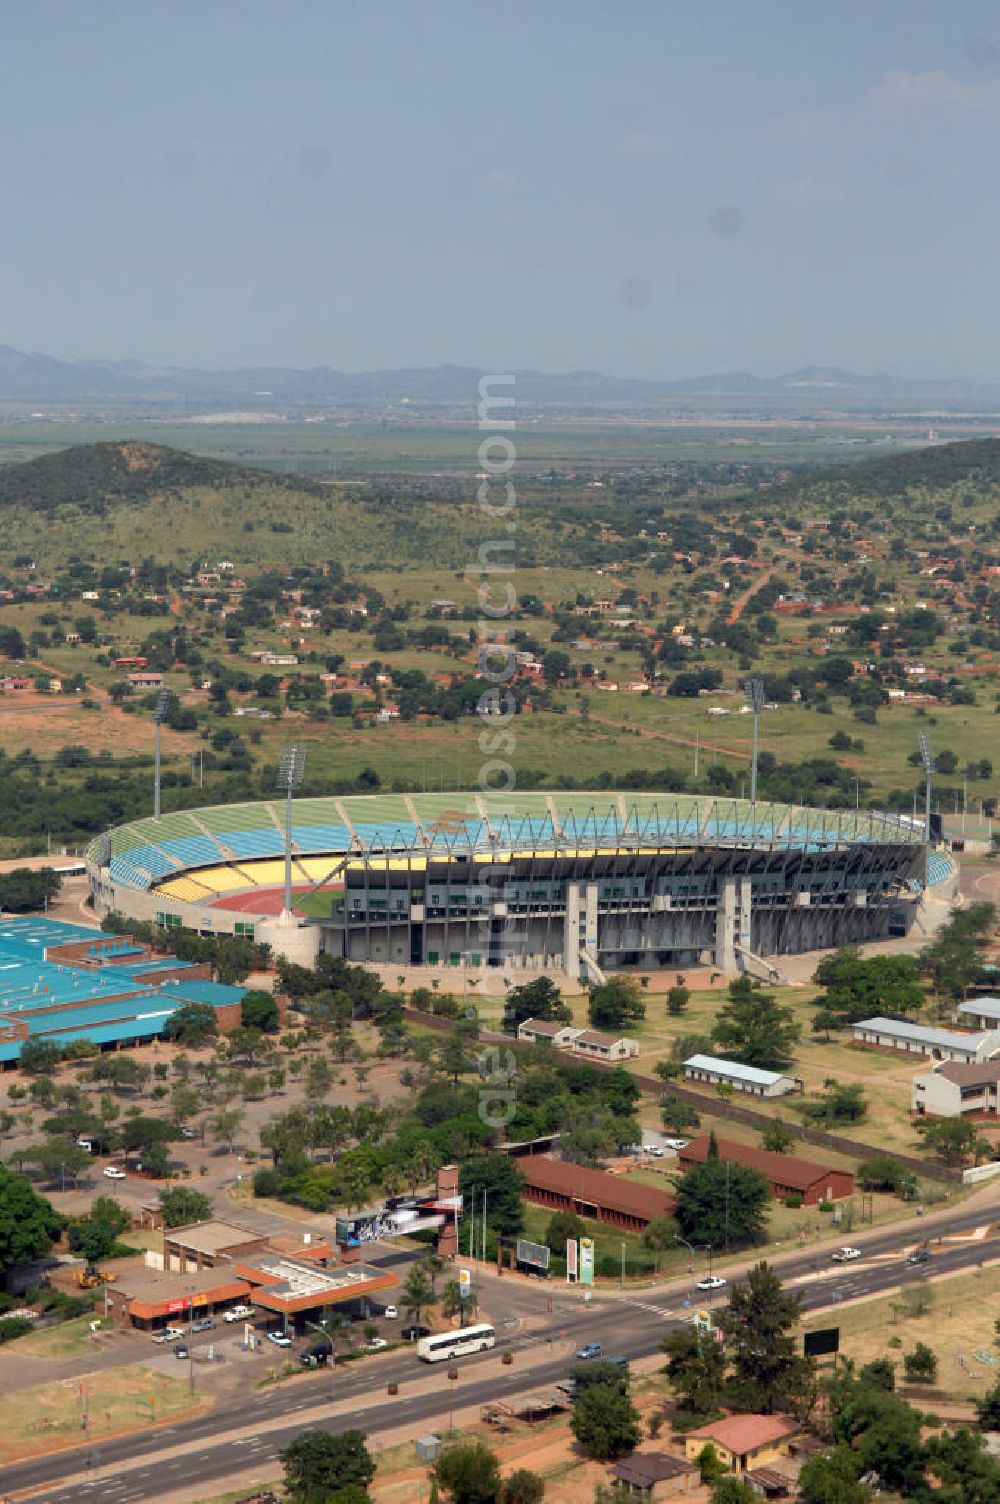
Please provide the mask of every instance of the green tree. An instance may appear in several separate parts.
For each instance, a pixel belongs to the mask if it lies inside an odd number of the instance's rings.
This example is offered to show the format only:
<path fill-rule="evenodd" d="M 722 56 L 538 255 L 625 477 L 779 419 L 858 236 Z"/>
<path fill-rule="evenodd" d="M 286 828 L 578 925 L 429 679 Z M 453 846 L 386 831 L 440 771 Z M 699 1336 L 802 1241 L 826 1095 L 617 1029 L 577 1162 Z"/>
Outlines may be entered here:
<path fill-rule="evenodd" d="M 522 1231 L 524 1215 L 521 1197 L 524 1186 L 524 1176 L 513 1158 L 505 1155 L 489 1154 L 465 1160 L 460 1165 L 460 1189 L 468 1208 L 475 1206 L 477 1219 L 481 1216 L 485 1195 L 486 1224 L 496 1232 L 508 1236 L 516 1236 Z"/>
<path fill-rule="evenodd" d="M 69 1225 L 68 1238 L 71 1250 L 85 1259 L 88 1264 L 96 1263 L 108 1256 L 118 1242 L 115 1227 L 107 1220 L 91 1215 L 86 1218 Z"/>
<path fill-rule="evenodd" d="M 912 957 L 899 955 L 880 955 L 863 958 L 856 947 L 847 946 L 822 959 L 812 980 L 823 989 L 816 1001 L 821 1012 L 829 1012 L 836 1021 L 831 1027 L 842 1027 L 870 1016 L 896 1016 L 921 1009 L 926 999 L 920 982 L 917 965 Z"/>
<path fill-rule="evenodd" d="M 682 1234 L 689 1242 L 707 1244 L 714 1248 L 758 1241 L 763 1237 L 769 1201 L 769 1187 L 766 1178 L 754 1169 L 709 1158 L 705 1163 L 691 1166 L 678 1184 L 676 1216 Z"/>
<path fill-rule="evenodd" d="M 922 1134 L 926 1147 L 947 1166 L 962 1166 L 970 1156 L 975 1155 L 977 1162 L 981 1155 L 989 1152 L 990 1146 L 979 1138 L 975 1125 L 970 1119 L 957 1118 L 926 1119 L 917 1123 L 917 1130 Z"/>
<path fill-rule="evenodd" d="M 18 1265 L 28 1263 L 48 1252 L 61 1227 L 61 1218 L 49 1202 L 35 1193 L 26 1177 L 0 1165 L 0 1275 Z"/>
<path fill-rule="evenodd" d="M 131 1214 L 112 1196 L 100 1195 L 93 1200 L 88 1214 L 90 1218 L 103 1220 L 112 1226 L 116 1236 L 130 1227 L 132 1222 Z"/>
<path fill-rule="evenodd" d="M 678 983 L 670 987 L 666 996 L 666 1008 L 669 1016 L 679 1016 L 684 1013 L 690 1001 L 690 989 Z"/>
<path fill-rule="evenodd" d="M 236 1140 L 244 1123 L 246 1114 L 242 1109 L 232 1109 L 230 1110 L 221 1110 L 210 1117 L 207 1122 L 207 1128 L 215 1141 L 225 1146 L 228 1152 L 232 1153 Z"/>
<path fill-rule="evenodd" d="M 768 1151 L 782 1153 L 787 1152 L 795 1142 L 795 1135 L 787 1123 L 779 1117 L 771 1120 L 764 1129 L 761 1136 L 762 1147 Z"/>
<path fill-rule="evenodd" d="M 845 1123 L 861 1122 L 867 1114 L 867 1104 L 861 1084 L 856 1082 L 843 1083 L 829 1077 L 824 1083 L 824 1094 L 821 1098 L 807 1103 L 803 1109 L 805 1118 L 811 1123 L 829 1126 Z"/>
<path fill-rule="evenodd" d="M 241 1027 L 267 1034 L 276 1033 L 280 1024 L 280 1016 L 277 1002 L 271 993 L 261 990 L 248 990 L 244 994 L 241 1004 Z"/>
<path fill-rule="evenodd" d="M 760 1496 L 746 1481 L 731 1474 L 727 1473 L 712 1480 L 710 1487 L 710 1504 L 759 1504 Z"/>
<path fill-rule="evenodd" d="M 546 1488 L 545 1481 L 540 1475 L 526 1468 L 518 1468 L 509 1474 L 503 1488 L 503 1504 L 540 1504 L 545 1495 Z"/>
<path fill-rule="evenodd" d="M 575 1213 L 567 1211 L 555 1211 L 549 1221 L 545 1235 L 545 1240 L 551 1251 L 559 1257 L 565 1256 L 567 1240 L 572 1238 L 579 1239 L 584 1235 L 584 1223 Z"/>
<path fill-rule="evenodd" d="M 159 1194 L 160 1207 L 164 1220 L 164 1225 L 169 1228 L 212 1220 L 213 1208 L 210 1200 L 204 1193 L 189 1187 L 181 1185 L 161 1190 Z"/>
<path fill-rule="evenodd" d="M 418 1265 L 409 1270 L 402 1287 L 402 1303 L 405 1310 L 412 1315 L 415 1322 L 419 1323 L 422 1311 L 429 1305 L 433 1298 L 433 1292 L 431 1282 L 425 1270 Z"/>
<path fill-rule="evenodd" d="M 982 1430 L 988 1431 L 1000 1430 L 1000 1378 L 984 1396 L 975 1401 L 977 1423 Z M 0 1267 L 3 1267 L 2 1258 L 0 1258 Z"/>
<path fill-rule="evenodd" d="M 848 1446 L 842 1444 L 825 1453 L 817 1452 L 808 1458 L 801 1469 L 798 1482 L 800 1504 L 869 1504 L 873 1497 L 871 1489 L 859 1481 L 862 1465 L 859 1456 Z"/>
<path fill-rule="evenodd" d="M 684 1325 L 673 1332 L 660 1344 L 668 1359 L 666 1371 L 679 1411 L 690 1417 L 713 1417 L 721 1410 L 726 1370 L 726 1353 L 713 1334 L 705 1332 L 691 1325 Z"/>
<path fill-rule="evenodd" d="M 165 1036 L 188 1047 L 197 1047 L 218 1036 L 217 1016 L 215 1008 L 208 1004 L 196 1003 L 183 1003 L 169 1018 L 164 1030 Z"/>
<path fill-rule="evenodd" d="M 20 1068 L 29 1075 L 51 1075 L 57 1067 L 62 1057 L 62 1052 L 59 1046 L 50 1040 L 38 1038 L 29 1038 L 22 1044 L 18 1060 Z"/>
<path fill-rule="evenodd" d="M 71 1140 L 61 1137 L 53 1137 L 45 1140 L 31 1152 L 30 1158 L 37 1165 L 43 1177 L 50 1182 L 61 1181 L 64 1189 L 67 1176 L 76 1184 L 81 1174 L 94 1166 L 91 1154 Z"/>
<path fill-rule="evenodd" d="M 639 984 L 633 978 L 625 976 L 614 976 L 604 983 L 591 989 L 588 1010 L 590 1024 L 596 1029 L 619 1031 L 645 1019 L 646 1007 Z"/>
<path fill-rule="evenodd" d="M 497 1456 L 481 1441 L 476 1440 L 462 1443 L 449 1449 L 434 1464 L 434 1477 L 439 1486 L 447 1495 L 452 1504 L 497 1504 L 500 1492 L 500 1470 Z"/>
<path fill-rule="evenodd" d="M 779 1004 L 774 995 L 766 992 L 745 973 L 729 982 L 728 1001 L 718 1013 L 712 1032 L 713 1043 L 721 1050 L 744 1064 L 767 1069 L 783 1069 L 791 1063 L 800 1031 L 790 1008 Z"/>
<path fill-rule="evenodd" d="M 859 1382 L 890 1392 L 894 1392 L 896 1364 L 887 1357 L 881 1356 L 874 1359 L 859 1370 L 858 1376 Z"/>
<path fill-rule="evenodd" d="M 360 1430 L 352 1429 L 335 1436 L 321 1430 L 304 1430 L 278 1454 L 284 1470 L 285 1490 L 290 1504 L 329 1504 L 338 1489 L 353 1487 L 367 1491 L 375 1472 L 375 1464 L 365 1444 L 366 1438 Z"/>
<path fill-rule="evenodd" d="M 937 1380 L 938 1362 L 935 1352 L 925 1343 L 918 1341 L 913 1349 L 903 1355 L 904 1376 L 908 1382 L 933 1383 Z"/>
<path fill-rule="evenodd" d="M 516 1033 L 518 1026 L 528 1018 L 567 1024 L 572 1021 L 572 1014 L 559 989 L 551 979 L 543 976 L 511 989 L 506 996 L 504 1011 L 504 1027 L 507 1032 Z"/>
<path fill-rule="evenodd" d="M 600 1461 L 612 1460 L 636 1448 L 643 1437 L 639 1415 L 628 1394 L 609 1384 L 595 1384 L 586 1388 L 576 1399 L 571 1419 L 571 1428 L 576 1439 L 588 1456 Z"/>
<path fill-rule="evenodd" d="M 731 1289 L 727 1306 L 715 1317 L 731 1367 L 728 1391 L 733 1403 L 741 1410 L 769 1413 L 789 1403 L 811 1365 L 797 1356 L 793 1331 L 801 1317 L 802 1301 L 800 1294 L 786 1291 L 771 1266 L 764 1260 L 750 1269 L 746 1277 Z"/>

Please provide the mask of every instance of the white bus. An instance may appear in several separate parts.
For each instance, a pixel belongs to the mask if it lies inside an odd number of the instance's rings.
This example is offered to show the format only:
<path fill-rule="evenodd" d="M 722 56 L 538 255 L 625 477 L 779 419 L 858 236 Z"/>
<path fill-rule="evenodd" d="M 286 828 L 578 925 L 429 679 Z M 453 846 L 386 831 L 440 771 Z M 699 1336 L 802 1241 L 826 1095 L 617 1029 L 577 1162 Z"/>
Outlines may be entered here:
<path fill-rule="evenodd" d="M 441 1333 L 421 1339 L 418 1346 L 418 1355 L 423 1361 L 434 1362 L 487 1350 L 495 1346 L 495 1328 L 485 1323 L 448 1332 Z"/>

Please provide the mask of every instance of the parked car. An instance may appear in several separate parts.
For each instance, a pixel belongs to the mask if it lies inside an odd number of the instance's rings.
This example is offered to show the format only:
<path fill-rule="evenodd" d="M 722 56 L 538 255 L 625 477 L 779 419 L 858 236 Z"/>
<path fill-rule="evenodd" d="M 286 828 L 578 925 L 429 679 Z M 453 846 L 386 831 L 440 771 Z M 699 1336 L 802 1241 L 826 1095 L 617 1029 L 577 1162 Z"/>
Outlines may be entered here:
<path fill-rule="evenodd" d="M 385 1307 L 383 1313 L 384 1318 L 388 1320 L 398 1320 L 399 1314 L 397 1306 L 390 1304 Z"/>
<path fill-rule="evenodd" d="M 181 1128 L 182 1137 L 189 1140 L 193 1140 L 199 1138 L 199 1133 L 194 1129 L 185 1126 Z"/>
<path fill-rule="evenodd" d="M 906 1262 L 911 1265 L 918 1265 L 929 1261 L 931 1255 L 929 1249 L 925 1247 L 918 1247 L 909 1254 Z"/>
<path fill-rule="evenodd" d="M 248 1306 L 240 1304 L 224 1312 L 223 1317 L 225 1322 L 230 1323 L 247 1319 L 253 1316 L 253 1310 Z"/>
<path fill-rule="evenodd" d="M 330 1360 L 331 1352 L 329 1344 L 316 1343 L 308 1348 L 300 1354 L 299 1361 L 302 1366 L 309 1367 L 326 1364 Z"/>
<path fill-rule="evenodd" d="M 152 1339 L 156 1343 L 162 1344 L 175 1342 L 181 1339 L 185 1336 L 184 1329 L 168 1325 L 161 1331 L 154 1333 Z"/>
<path fill-rule="evenodd" d="M 90 1154 L 95 1154 L 95 1146 L 91 1139 L 83 1137 L 79 1137 L 76 1141 L 77 1146 L 83 1149 Z"/>
<path fill-rule="evenodd" d="M 727 1282 L 725 1278 L 714 1274 L 703 1277 L 701 1280 L 697 1281 L 696 1288 L 702 1291 L 709 1292 L 721 1289 L 726 1286 Z"/>
<path fill-rule="evenodd" d="M 653 1157 L 664 1157 L 664 1149 L 659 1145 L 650 1145 L 646 1147 L 645 1153 Z"/>
<path fill-rule="evenodd" d="M 421 1324 L 414 1323 L 407 1326 L 402 1329 L 400 1334 L 402 1339 L 410 1342 L 417 1341 L 423 1338 L 431 1335 L 431 1329 Z"/>
<path fill-rule="evenodd" d="M 213 1316 L 205 1316 L 193 1321 L 190 1328 L 192 1334 L 214 1329 L 216 1324 Z"/>
<path fill-rule="evenodd" d="M 596 1342 L 590 1342 L 585 1344 L 577 1350 L 575 1355 L 577 1360 L 584 1361 L 601 1358 L 603 1354 L 603 1348 L 601 1344 Z"/>
<path fill-rule="evenodd" d="M 188 1359 L 190 1356 L 189 1348 L 183 1343 L 179 1343 L 174 1349 L 175 1358 L 180 1359 Z"/>
<path fill-rule="evenodd" d="M 679 1151 L 688 1146 L 689 1140 L 682 1138 L 671 1138 L 663 1140 L 665 1147 L 674 1151 Z"/>
<path fill-rule="evenodd" d="M 267 1340 L 276 1346 L 282 1348 L 292 1347 L 292 1340 L 287 1334 L 282 1331 L 271 1331 L 267 1333 Z"/>
<path fill-rule="evenodd" d="M 126 1172 L 117 1165 L 109 1165 L 104 1167 L 103 1172 L 104 1176 L 112 1180 L 123 1180 L 127 1178 Z"/>
<path fill-rule="evenodd" d="M 831 1256 L 833 1261 L 839 1263 L 846 1263 L 861 1259 L 861 1251 L 857 1248 L 849 1246 L 844 1246 L 834 1251 Z"/>
<path fill-rule="evenodd" d="M 388 1341 L 384 1338 L 380 1337 L 376 1337 L 367 1341 L 366 1348 L 371 1351 L 378 1351 L 386 1349 L 389 1345 Z"/>

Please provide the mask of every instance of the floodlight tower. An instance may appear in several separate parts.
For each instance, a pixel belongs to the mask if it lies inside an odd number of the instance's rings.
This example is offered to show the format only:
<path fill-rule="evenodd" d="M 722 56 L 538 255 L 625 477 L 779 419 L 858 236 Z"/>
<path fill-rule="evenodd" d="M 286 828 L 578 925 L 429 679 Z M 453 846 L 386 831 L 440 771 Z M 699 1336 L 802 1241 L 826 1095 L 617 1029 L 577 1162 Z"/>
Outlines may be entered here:
<path fill-rule="evenodd" d="M 166 720 L 173 697 L 172 691 L 165 688 L 160 691 L 153 714 L 155 733 L 154 764 L 154 820 L 159 822 L 161 815 L 161 726 Z"/>
<path fill-rule="evenodd" d="M 277 787 L 286 793 L 284 909 L 286 915 L 291 915 L 292 909 L 292 799 L 294 790 L 300 787 L 303 781 L 305 760 L 305 748 L 295 744 L 289 744 L 283 750 L 277 773 Z"/>
<path fill-rule="evenodd" d="M 747 705 L 753 716 L 753 742 L 751 776 L 751 803 L 755 805 L 757 796 L 758 753 L 759 737 L 759 718 L 764 706 L 764 684 L 759 678 L 748 678 L 743 685 Z"/>
<path fill-rule="evenodd" d="M 925 808 L 924 831 L 926 855 L 925 888 L 929 880 L 929 870 L 931 839 L 931 818 L 932 776 L 934 769 L 933 756 L 928 737 L 922 730 L 918 737 L 921 761 L 925 775 Z"/>

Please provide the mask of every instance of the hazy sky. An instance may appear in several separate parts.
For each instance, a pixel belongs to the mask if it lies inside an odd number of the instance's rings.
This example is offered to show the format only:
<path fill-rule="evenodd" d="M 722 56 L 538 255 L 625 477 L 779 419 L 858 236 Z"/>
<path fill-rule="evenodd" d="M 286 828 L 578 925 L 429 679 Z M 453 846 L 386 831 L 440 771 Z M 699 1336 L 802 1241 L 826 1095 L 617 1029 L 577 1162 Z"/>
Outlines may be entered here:
<path fill-rule="evenodd" d="M 329 364 L 350 369 L 452 362 L 672 377 L 741 367 L 766 374 L 812 362 L 894 372 L 1000 378 L 1000 5 L 987 0 L 541 0 L 272 0 L 93 0 L 6 2 L 0 51 L 0 341 L 65 357 L 131 357 L 179 364 Z"/>

